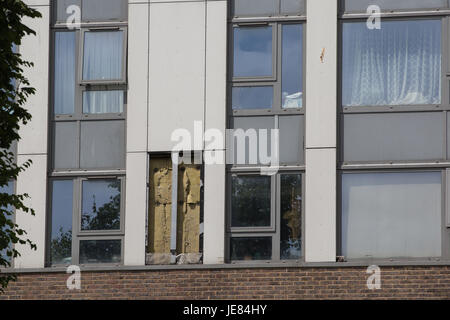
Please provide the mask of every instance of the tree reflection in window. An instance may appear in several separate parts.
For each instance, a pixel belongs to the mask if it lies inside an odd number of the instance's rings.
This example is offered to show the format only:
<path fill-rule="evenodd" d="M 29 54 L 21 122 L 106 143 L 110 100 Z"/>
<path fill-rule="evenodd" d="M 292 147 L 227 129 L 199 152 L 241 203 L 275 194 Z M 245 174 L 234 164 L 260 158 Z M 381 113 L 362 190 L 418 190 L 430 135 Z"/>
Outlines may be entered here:
<path fill-rule="evenodd" d="M 232 176 L 232 227 L 257 227 L 270 226 L 271 220 L 270 209 L 270 200 L 271 184 L 270 177 L 264 176 L 258 176 Z"/>
<path fill-rule="evenodd" d="M 120 209 L 121 199 L 120 180 L 115 179 L 113 180 L 93 180 L 83 181 L 82 187 L 83 191 L 81 225 L 82 230 L 120 230 Z"/>
<path fill-rule="evenodd" d="M 280 238 L 281 236 L 280 251 L 281 259 L 299 259 L 301 256 L 301 234 L 302 230 L 301 223 L 302 200 L 301 179 L 301 174 L 283 174 L 281 177 L 281 230 Z"/>

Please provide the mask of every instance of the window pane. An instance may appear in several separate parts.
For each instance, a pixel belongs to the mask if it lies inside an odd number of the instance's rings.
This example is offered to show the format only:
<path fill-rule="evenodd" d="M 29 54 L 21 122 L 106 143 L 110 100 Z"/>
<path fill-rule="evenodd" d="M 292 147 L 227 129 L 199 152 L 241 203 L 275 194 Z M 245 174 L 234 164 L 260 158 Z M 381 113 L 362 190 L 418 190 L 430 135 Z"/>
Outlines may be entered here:
<path fill-rule="evenodd" d="M 279 0 L 233 0 L 233 6 L 234 4 L 233 11 L 235 16 L 255 16 L 274 15 L 279 12 Z"/>
<path fill-rule="evenodd" d="M 271 222 L 271 200 L 271 184 L 270 177 L 264 176 L 232 176 L 232 227 L 259 227 L 270 226 Z"/>
<path fill-rule="evenodd" d="M 345 0 L 345 7 L 346 11 L 351 11 L 366 12 L 368 7 L 371 5 L 379 5 L 382 11 L 396 9 L 420 9 L 424 8 L 427 9 L 444 8 L 448 7 L 447 0 L 393 0 Z"/>
<path fill-rule="evenodd" d="M 117 90 L 111 91 L 83 91 L 83 113 L 97 114 L 106 113 L 123 113 L 123 101 L 124 103 L 123 91 Z"/>
<path fill-rule="evenodd" d="M 7 185 L 0 187 L 0 193 L 5 193 L 11 196 L 14 192 L 14 182 L 10 181 Z M 8 262 L 11 263 L 12 261 L 11 257 L 7 255 L 7 251 L 12 249 L 12 244 L 11 242 L 7 244 L 7 248 L 0 250 L 0 256 Z M 9 205 L 7 207 L 6 205 L 6 210 L 12 214 L 14 214 L 14 207 L 13 207 Z M 13 216 L 11 215 L 7 215 L 5 212 L 5 218 L 10 221 L 13 222 Z M 10 230 L 9 226 L 4 226 L 3 231 L 5 231 Z M 6 202 L 2 204 L 1 203 L 2 210 L 4 210 Z M 3 243 L 2 246 L 3 248 Z"/>
<path fill-rule="evenodd" d="M 302 205 L 301 174 L 284 174 L 280 176 L 281 180 L 281 235 L 280 254 L 282 260 L 289 259 L 299 259 L 301 255 L 302 218 L 301 214 L 302 210 Z"/>
<path fill-rule="evenodd" d="M 103 263 L 121 263 L 121 240 L 81 240 L 80 243 L 80 264 Z"/>
<path fill-rule="evenodd" d="M 302 35 L 302 25 L 298 24 L 282 25 L 282 108 L 302 108 L 302 102 L 303 86 L 302 81 L 303 50 Z"/>
<path fill-rule="evenodd" d="M 408 173 L 383 173 L 343 174 L 342 181 L 342 253 L 348 258 L 384 258 L 407 257 L 411 258 L 426 257 L 441 257 L 441 174 L 437 172 L 428 172 L 416 173 L 410 172 Z"/>
<path fill-rule="evenodd" d="M 272 76 L 272 29 L 271 25 L 266 27 L 238 27 L 234 28 L 234 77 L 257 77 Z"/>
<path fill-rule="evenodd" d="M 121 20 L 126 20 L 126 9 L 128 4 L 126 0 L 83 0 L 82 21 L 98 21 Z"/>
<path fill-rule="evenodd" d="M 258 86 L 256 87 L 233 87 L 232 92 L 232 110 L 251 109 L 271 109 L 273 102 L 273 86 Z"/>
<path fill-rule="evenodd" d="M 440 20 L 415 20 L 411 21 L 383 21 L 380 31 L 367 29 L 366 22 L 356 23 L 345 23 L 343 27 L 343 106 L 405 105 L 440 104 L 441 100 L 441 24 Z"/>
<path fill-rule="evenodd" d="M 81 168 L 125 168 L 125 123 L 122 119 L 117 121 L 85 121 L 81 123 L 81 137 L 80 141 L 81 145 L 80 158 L 80 164 Z"/>
<path fill-rule="evenodd" d="M 88 180 L 82 182 L 82 205 L 81 228 L 83 230 L 120 230 L 120 216 L 121 194 L 121 183 L 119 179 L 111 179 L 109 180 Z"/>
<path fill-rule="evenodd" d="M 231 238 L 231 260 L 270 260 L 272 257 L 272 241 L 271 237 L 258 237 L 256 238 Z"/>
<path fill-rule="evenodd" d="M 54 93 L 54 114 L 70 114 L 74 113 L 75 95 L 75 32 L 55 32 L 55 56 Z"/>
<path fill-rule="evenodd" d="M 94 32 L 85 32 L 84 39 L 83 80 L 120 80 L 122 77 L 123 31 L 102 31 Z"/>
<path fill-rule="evenodd" d="M 51 264 L 70 264 L 72 261 L 72 224 L 73 202 L 73 184 L 72 180 L 56 180 L 52 182 L 52 222 L 51 245 Z"/>

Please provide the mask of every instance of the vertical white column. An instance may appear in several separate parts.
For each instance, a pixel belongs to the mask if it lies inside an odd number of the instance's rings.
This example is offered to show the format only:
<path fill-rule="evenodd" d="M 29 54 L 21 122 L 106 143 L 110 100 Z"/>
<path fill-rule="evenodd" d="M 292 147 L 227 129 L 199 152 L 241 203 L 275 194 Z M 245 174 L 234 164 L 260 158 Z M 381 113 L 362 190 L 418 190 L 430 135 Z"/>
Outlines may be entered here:
<path fill-rule="evenodd" d="M 36 32 L 36 36 L 31 35 L 24 38 L 19 50 L 24 60 L 34 62 L 34 67 L 24 69 L 25 75 L 36 90 L 36 94 L 29 97 L 25 106 L 32 116 L 32 120 L 20 129 L 21 139 L 18 144 L 18 153 L 17 160 L 19 165 L 30 159 L 34 162 L 26 171 L 20 174 L 17 180 L 16 189 L 17 195 L 26 193 L 31 197 L 24 203 L 35 210 L 35 216 L 18 211 L 16 213 L 16 223 L 23 229 L 27 231 L 26 237 L 35 243 L 37 247 L 36 251 L 30 249 L 29 245 L 16 245 L 16 248 L 22 255 L 14 260 L 14 267 L 19 268 L 43 268 L 45 264 L 46 228 L 47 150 L 48 115 L 49 35 L 50 6 L 48 0 L 25 1 L 42 14 L 42 18 L 24 19 L 24 23 Z"/>
<path fill-rule="evenodd" d="M 337 86 L 337 0 L 314 0 L 307 2 L 307 63 L 306 86 L 307 107 L 306 116 L 306 175 L 305 198 L 305 258 L 307 262 L 334 262 L 336 257 L 336 170 Z"/>
<path fill-rule="evenodd" d="M 206 20 L 206 95 L 205 126 L 206 130 L 210 129 L 217 130 L 225 137 L 226 121 L 226 77 L 227 55 L 227 1 L 208 1 L 207 5 Z M 205 164 L 204 210 L 204 264 L 217 264 L 224 263 L 225 251 L 225 188 L 226 178 L 224 140 L 223 141 L 223 149 L 219 150 L 205 143 L 205 156 L 216 156 L 224 162 L 215 165 Z"/>
<path fill-rule="evenodd" d="M 126 181 L 125 237 L 124 248 L 124 265 L 145 265 L 146 235 L 147 201 L 147 186 L 148 166 L 147 157 L 148 91 L 149 28 L 149 5 L 148 0 L 134 0 L 129 2 L 128 51 L 128 80 L 127 129 Z"/>

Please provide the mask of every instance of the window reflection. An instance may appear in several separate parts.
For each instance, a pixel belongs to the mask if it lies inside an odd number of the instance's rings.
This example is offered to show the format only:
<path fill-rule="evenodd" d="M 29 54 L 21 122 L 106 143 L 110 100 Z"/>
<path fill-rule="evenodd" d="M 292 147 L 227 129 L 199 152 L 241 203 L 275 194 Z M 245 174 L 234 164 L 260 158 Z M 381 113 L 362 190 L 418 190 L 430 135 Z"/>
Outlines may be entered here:
<path fill-rule="evenodd" d="M 301 108 L 303 105 L 303 84 L 302 75 L 303 55 L 302 24 L 288 24 L 282 26 L 282 106 L 284 109 L 293 108 Z"/>
<path fill-rule="evenodd" d="M 54 62 L 55 66 L 54 77 L 54 114 L 73 114 L 75 107 L 75 32 L 55 32 L 55 58 Z"/>
<path fill-rule="evenodd" d="M 234 68 L 234 77 L 259 77 L 272 76 L 272 29 L 271 25 L 266 27 L 238 27 L 234 28 L 234 60 L 233 64 Z"/>
<path fill-rule="evenodd" d="M 272 257 L 272 237 L 249 237 L 247 238 L 231 238 L 231 260 L 270 260 Z"/>
<path fill-rule="evenodd" d="M 271 109 L 273 102 L 273 86 L 258 86 L 256 87 L 233 87 L 232 92 L 232 110 L 251 109 Z"/>
<path fill-rule="evenodd" d="M 120 183 L 120 179 L 112 179 L 110 180 L 93 180 L 83 181 L 82 186 L 82 205 L 81 228 L 83 230 L 120 230 L 120 206 L 121 200 Z"/>
<path fill-rule="evenodd" d="M 301 179 L 301 175 L 297 174 L 283 174 L 281 177 L 281 221 L 281 244 L 280 251 L 281 259 L 299 259 L 301 256 L 301 241 L 302 225 L 301 220 L 302 202 Z"/>
<path fill-rule="evenodd" d="M 232 227 L 259 227 L 270 226 L 271 222 L 270 215 L 271 208 L 270 205 L 270 185 L 271 187 L 270 177 L 260 176 L 232 176 Z"/>
<path fill-rule="evenodd" d="M 120 263 L 121 259 L 121 240 L 81 240 L 80 243 L 80 264 L 97 263 Z"/>
<path fill-rule="evenodd" d="M 51 260 L 52 264 L 70 264 L 72 260 L 72 230 L 73 186 L 73 180 L 54 180 L 52 187 L 53 191 L 52 202 L 52 222 L 51 245 L 50 243 L 51 251 Z"/>

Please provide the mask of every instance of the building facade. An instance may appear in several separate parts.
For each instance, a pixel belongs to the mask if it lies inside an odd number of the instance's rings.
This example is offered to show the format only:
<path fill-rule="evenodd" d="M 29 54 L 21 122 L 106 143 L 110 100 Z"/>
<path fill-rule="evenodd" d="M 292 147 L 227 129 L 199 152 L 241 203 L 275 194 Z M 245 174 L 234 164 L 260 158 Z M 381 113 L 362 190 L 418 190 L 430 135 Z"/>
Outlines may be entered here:
<path fill-rule="evenodd" d="M 449 62 L 450 3 L 446 0 L 409 1 L 315 0 L 30 0 L 25 2 L 42 13 L 42 18 L 25 21 L 38 35 L 26 37 L 17 51 L 36 65 L 25 72 L 37 92 L 26 103 L 33 120 L 21 129 L 16 151 L 18 164 L 30 159 L 34 162 L 14 183 L 15 193 L 31 195 L 28 204 L 37 211 L 35 217 L 16 211 L 15 221 L 27 231 L 37 250 L 22 245 L 10 271 L 20 275 L 1 298 L 378 298 L 450 298 L 450 179 L 450 119 Z M 66 285 L 68 265 L 81 267 L 81 290 L 69 290 Z M 381 288 L 372 289 L 367 283 L 369 265 L 381 271 Z"/>

